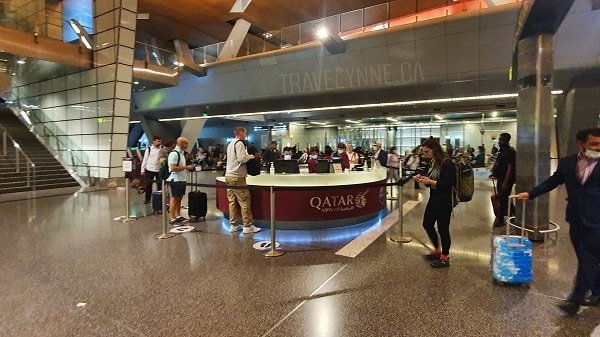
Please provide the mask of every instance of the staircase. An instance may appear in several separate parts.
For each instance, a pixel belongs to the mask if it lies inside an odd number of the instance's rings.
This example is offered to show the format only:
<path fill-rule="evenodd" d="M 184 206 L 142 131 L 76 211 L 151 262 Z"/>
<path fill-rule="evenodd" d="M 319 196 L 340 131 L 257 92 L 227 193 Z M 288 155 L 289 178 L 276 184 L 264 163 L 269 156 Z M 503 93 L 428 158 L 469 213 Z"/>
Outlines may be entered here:
<path fill-rule="evenodd" d="M 17 154 L 13 146 L 8 146 L 7 156 L 3 156 L 0 148 L 0 195 L 11 193 L 26 192 L 34 190 L 66 189 L 64 193 L 71 193 L 74 187 L 80 187 L 80 185 L 45 146 L 29 130 L 18 117 L 14 115 L 13 111 L 7 108 L 0 108 L 0 124 L 8 134 L 12 138 L 35 165 L 35 170 L 30 169 L 30 185 L 27 181 L 27 162 L 22 154 Z M 19 158 L 19 173 L 16 172 L 17 155 Z"/>

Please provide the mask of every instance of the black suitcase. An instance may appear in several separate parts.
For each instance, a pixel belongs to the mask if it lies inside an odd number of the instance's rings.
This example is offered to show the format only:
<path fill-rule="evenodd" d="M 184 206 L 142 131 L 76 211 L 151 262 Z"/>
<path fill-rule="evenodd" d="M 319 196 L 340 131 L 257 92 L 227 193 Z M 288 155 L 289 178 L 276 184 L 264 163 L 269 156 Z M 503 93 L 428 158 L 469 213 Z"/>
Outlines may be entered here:
<path fill-rule="evenodd" d="M 207 194 L 198 190 L 196 186 L 191 186 L 192 191 L 188 195 L 188 214 L 191 219 L 198 220 L 201 216 L 205 221 L 207 212 Z M 197 184 L 197 176 L 198 172 L 194 171 L 195 172 L 191 172 L 191 181 L 193 184 L 195 180 Z"/>
<path fill-rule="evenodd" d="M 157 214 L 161 214 L 162 212 L 162 191 L 154 191 L 151 197 L 151 201 L 153 213 Z M 166 197 L 166 201 L 167 205 L 169 204 L 170 196 L 168 192 L 167 191 Z M 167 187 L 168 189 L 168 184 Z"/>

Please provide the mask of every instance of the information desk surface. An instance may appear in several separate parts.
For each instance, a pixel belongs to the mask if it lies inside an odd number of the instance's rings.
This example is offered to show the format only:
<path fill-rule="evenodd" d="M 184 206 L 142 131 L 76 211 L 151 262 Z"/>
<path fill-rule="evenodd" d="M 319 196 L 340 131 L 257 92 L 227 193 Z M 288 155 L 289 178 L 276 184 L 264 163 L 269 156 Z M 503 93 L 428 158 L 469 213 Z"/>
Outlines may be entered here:
<path fill-rule="evenodd" d="M 262 173 L 258 176 L 247 176 L 247 185 L 258 186 L 293 187 L 308 187 L 331 186 L 344 186 L 365 184 L 379 182 L 385 179 L 387 174 L 386 169 L 381 168 L 365 171 L 350 171 L 346 173 L 311 174 L 307 173 L 293 174 L 266 174 Z M 221 182 L 225 182 L 225 177 L 217 177 L 216 179 Z"/>

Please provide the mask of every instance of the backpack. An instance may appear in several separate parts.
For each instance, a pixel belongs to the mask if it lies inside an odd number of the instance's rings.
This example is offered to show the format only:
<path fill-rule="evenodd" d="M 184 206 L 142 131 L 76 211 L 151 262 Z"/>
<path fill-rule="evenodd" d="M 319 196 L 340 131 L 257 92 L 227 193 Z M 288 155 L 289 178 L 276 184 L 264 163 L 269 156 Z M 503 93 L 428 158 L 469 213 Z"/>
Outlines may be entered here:
<path fill-rule="evenodd" d="M 457 161 L 453 161 L 455 168 L 456 179 L 455 180 L 455 184 L 453 188 L 453 203 L 455 207 L 459 202 L 467 202 L 472 200 L 474 193 L 474 171 L 472 165 L 462 160 Z"/>
<path fill-rule="evenodd" d="M 256 158 L 254 158 L 249 160 L 245 163 L 248 175 L 252 176 L 256 176 L 260 174 L 261 164 L 260 159 Z M 234 149 L 235 151 L 235 146 L 238 142 L 242 142 L 245 146 L 245 142 L 241 140 L 237 140 L 234 144 Z"/>
<path fill-rule="evenodd" d="M 161 179 L 162 180 L 166 181 L 169 177 L 171 173 L 170 168 L 168 162 L 168 155 L 167 157 L 161 164 L 159 171 L 159 175 Z M 169 153 L 170 156 L 170 153 L 175 152 L 178 154 L 178 164 L 180 160 L 180 153 L 174 150 Z"/>

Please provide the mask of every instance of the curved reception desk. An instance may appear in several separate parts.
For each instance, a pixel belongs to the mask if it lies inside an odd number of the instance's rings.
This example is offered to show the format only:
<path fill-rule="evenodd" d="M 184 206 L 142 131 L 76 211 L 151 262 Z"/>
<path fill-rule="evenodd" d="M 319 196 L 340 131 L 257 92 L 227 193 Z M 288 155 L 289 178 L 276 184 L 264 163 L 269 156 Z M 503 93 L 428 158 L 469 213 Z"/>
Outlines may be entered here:
<path fill-rule="evenodd" d="M 317 229 L 339 227 L 357 224 L 375 218 L 386 205 L 386 188 L 381 186 L 372 186 L 386 183 L 386 169 L 374 169 L 369 171 L 352 171 L 345 173 L 313 174 L 262 174 L 258 176 L 248 176 L 247 181 L 248 186 L 265 188 L 250 189 L 252 201 L 252 210 L 255 226 L 266 227 L 270 226 L 270 186 L 275 187 L 275 215 L 277 229 Z M 228 217 L 228 202 L 225 188 L 217 188 L 216 207 Z M 225 177 L 216 177 L 217 185 L 225 186 Z"/>

